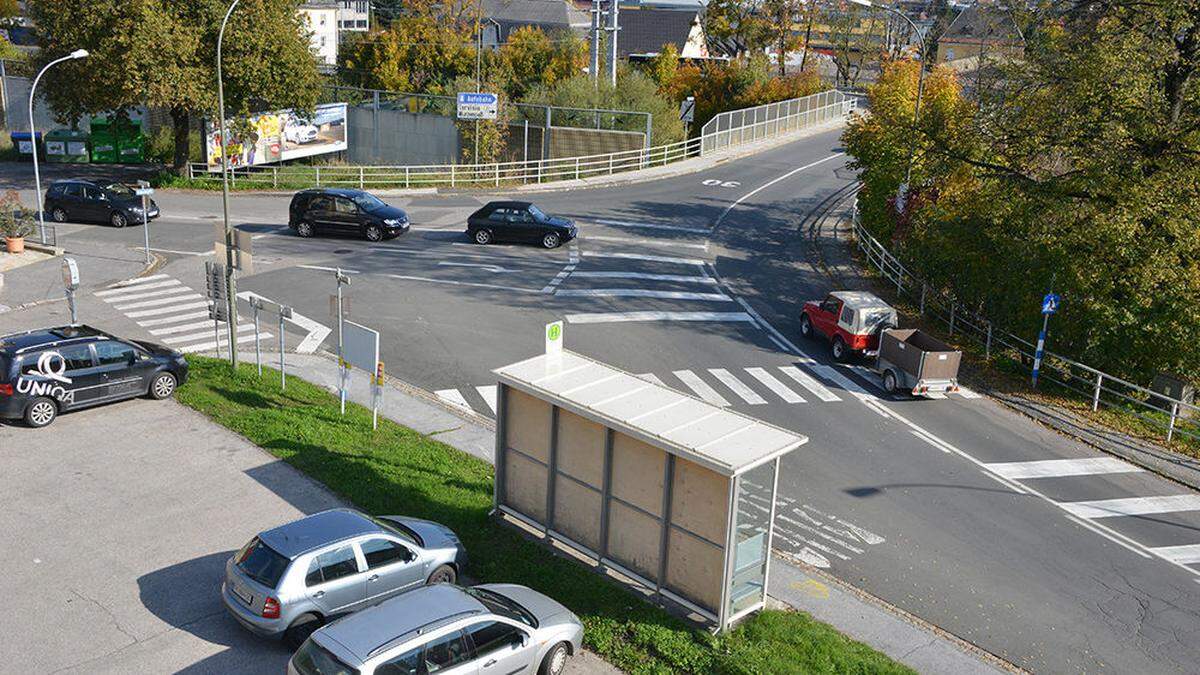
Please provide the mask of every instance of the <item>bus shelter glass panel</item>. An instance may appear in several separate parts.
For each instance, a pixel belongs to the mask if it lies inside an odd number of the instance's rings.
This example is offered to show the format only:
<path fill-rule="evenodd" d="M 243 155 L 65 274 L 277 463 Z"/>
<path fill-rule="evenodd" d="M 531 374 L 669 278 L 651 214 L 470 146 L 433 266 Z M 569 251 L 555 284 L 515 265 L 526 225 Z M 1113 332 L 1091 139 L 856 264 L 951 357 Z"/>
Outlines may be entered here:
<path fill-rule="evenodd" d="M 737 478 L 736 515 L 733 542 L 735 549 L 729 597 L 728 616 L 732 616 L 763 601 L 768 557 L 771 506 L 774 498 L 776 463 L 772 461 L 749 471 Z"/>

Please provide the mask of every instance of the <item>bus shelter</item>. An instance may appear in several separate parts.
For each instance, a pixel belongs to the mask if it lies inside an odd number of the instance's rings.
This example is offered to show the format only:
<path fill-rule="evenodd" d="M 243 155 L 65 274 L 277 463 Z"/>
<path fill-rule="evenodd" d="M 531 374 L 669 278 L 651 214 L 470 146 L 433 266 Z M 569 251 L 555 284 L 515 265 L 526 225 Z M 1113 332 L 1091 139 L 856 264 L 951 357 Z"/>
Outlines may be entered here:
<path fill-rule="evenodd" d="M 807 438 L 568 351 L 533 358 L 498 369 L 495 508 L 606 567 L 708 619 L 719 631 L 765 604 L 780 457 L 807 442 Z"/>

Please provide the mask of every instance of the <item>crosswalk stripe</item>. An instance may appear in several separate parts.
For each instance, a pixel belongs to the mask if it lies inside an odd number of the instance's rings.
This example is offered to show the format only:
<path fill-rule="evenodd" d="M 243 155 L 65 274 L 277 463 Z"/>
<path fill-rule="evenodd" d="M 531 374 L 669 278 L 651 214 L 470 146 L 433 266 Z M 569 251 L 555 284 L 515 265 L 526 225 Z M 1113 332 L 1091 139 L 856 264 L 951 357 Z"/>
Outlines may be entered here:
<path fill-rule="evenodd" d="M 667 385 L 658 377 L 652 373 L 645 373 L 637 375 L 638 377 L 658 385 L 666 387 Z"/>
<path fill-rule="evenodd" d="M 779 370 L 823 401 L 828 402 L 840 401 L 841 399 L 818 381 L 794 366 L 781 366 Z"/>
<path fill-rule="evenodd" d="M 968 399 L 975 399 L 982 398 L 982 395 L 972 390 L 965 387 L 960 386 L 957 393 L 961 396 Z"/>
<path fill-rule="evenodd" d="M 167 344 L 176 344 L 185 343 L 211 336 L 214 332 L 210 326 L 208 331 L 202 331 L 186 335 L 167 338 L 162 341 Z M 237 327 L 237 332 L 251 331 L 255 328 L 253 324 L 242 324 Z M 218 335 L 227 334 L 228 330 L 226 326 L 219 326 Z"/>
<path fill-rule="evenodd" d="M 708 249 L 707 244 L 689 243 L 679 242 L 668 240 L 634 239 L 623 237 L 614 237 L 589 234 L 585 237 L 587 241 L 599 241 L 610 242 L 633 245 L 639 245 L 660 246 L 668 248 L 692 248 L 704 250 Z"/>
<path fill-rule="evenodd" d="M 818 363 L 813 362 L 806 364 L 810 369 L 829 380 L 838 384 L 845 390 L 872 398 L 876 398 L 875 395 L 865 389 L 849 378 L 845 376 L 834 368 Z"/>
<path fill-rule="evenodd" d="M 646 229 L 653 229 L 685 232 L 699 234 L 707 234 L 711 231 L 706 228 L 699 228 L 673 225 L 646 223 L 640 223 L 603 219 L 598 219 L 594 221 L 599 224 L 620 227 Z"/>
<path fill-rule="evenodd" d="M 689 370 L 677 370 L 672 373 L 678 378 L 699 397 L 712 404 L 724 407 L 730 406 L 729 402 L 718 393 L 694 373 Z"/>
<path fill-rule="evenodd" d="M 494 415 L 497 411 L 497 385 L 491 385 L 489 386 L 482 386 L 476 387 L 476 390 L 488 405 Z"/>
<path fill-rule="evenodd" d="M 749 367 L 745 368 L 746 372 L 756 379 L 787 403 L 804 403 L 805 399 L 789 388 L 763 368 L 757 367 Z"/>
<path fill-rule="evenodd" d="M 449 404 L 468 411 L 473 412 L 473 410 L 463 395 L 456 389 L 445 389 L 434 392 L 438 397 Z"/>
<path fill-rule="evenodd" d="M 721 293 L 699 293 L 695 292 L 642 289 L 601 288 L 603 289 L 587 289 L 559 290 L 554 294 L 558 296 L 571 297 L 631 297 L 664 299 L 732 302 L 729 297 Z"/>
<path fill-rule="evenodd" d="M 678 264 L 693 265 L 701 266 L 705 264 L 705 260 L 697 259 L 655 255 L 614 252 L 594 252 L 588 251 L 584 257 L 589 258 L 613 258 Z"/>
<path fill-rule="evenodd" d="M 123 311 L 131 309 L 137 309 L 165 305 L 184 300 L 199 299 L 205 297 L 198 293 L 191 293 L 191 294 L 172 296 L 172 297 L 141 301 L 126 305 L 122 305 L 114 306 L 118 310 Z"/>
<path fill-rule="evenodd" d="M 120 296 L 124 294 L 137 292 L 150 289 L 181 285 L 180 281 L 173 279 L 168 279 L 135 285 L 126 287 L 114 288 L 95 292 L 95 295 L 99 297 Z"/>
<path fill-rule="evenodd" d="M 170 276 L 166 274 L 158 274 L 145 277 L 136 278 L 122 281 L 113 285 L 112 288 L 116 288 L 140 285 L 146 283 L 168 278 Z"/>
<path fill-rule="evenodd" d="M 1020 462 L 991 463 L 983 465 L 993 472 L 1010 479 L 1018 480 L 1036 478 L 1059 477 L 1138 472 L 1144 471 L 1141 468 L 1119 459 L 1107 457 L 1047 460 Z"/>
<path fill-rule="evenodd" d="M 630 279 L 658 281 L 665 281 L 681 283 L 691 283 L 715 285 L 718 283 L 716 279 L 711 277 L 696 275 L 661 274 L 651 273 L 625 272 L 603 271 L 577 271 L 572 274 L 572 278 Z"/>
<path fill-rule="evenodd" d="M 1089 519 L 1123 516 L 1131 516 L 1175 512 L 1200 510 L 1200 495 L 1184 494 L 1180 495 L 1126 498 L 1065 503 L 1059 504 L 1066 510 L 1076 516 Z"/>
<path fill-rule="evenodd" d="M 767 401 L 727 370 L 719 368 L 711 368 L 709 372 L 750 405 L 765 405 Z"/>
<path fill-rule="evenodd" d="M 163 297 L 173 295 L 178 295 L 193 292 L 191 288 L 181 285 L 174 285 L 173 287 L 149 291 L 141 293 L 135 293 L 122 295 L 118 297 L 104 297 L 102 299 L 111 304 L 127 302 L 134 300 L 157 297 Z"/>
<path fill-rule="evenodd" d="M 190 331 L 194 331 L 204 329 L 212 330 L 212 321 L 201 321 L 171 326 L 159 329 L 149 330 L 149 334 L 157 336 L 162 335 L 170 335 Z M 200 316 L 207 316 L 208 312 L 203 312 Z"/>
<path fill-rule="evenodd" d="M 202 308 L 207 308 L 210 304 L 206 299 L 201 301 L 191 302 L 163 307 L 132 312 L 126 312 L 125 315 L 130 318 L 135 319 L 148 316 L 160 316 L 165 314 L 187 310 Z"/>
<path fill-rule="evenodd" d="M 161 318 L 151 319 L 137 322 L 139 326 L 146 327 L 169 324 L 187 320 L 209 317 L 207 310 L 196 312 L 186 312 L 182 314 L 175 314 Z"/>
<path fill-rule="evenodd" d="M 1189 564 L 1200 563 L 1200 544 L 1183 545 L 1158 547 L 1148 549 L 1157 555 L 1171 561 L 1180 564 Z"/>
<path fill-rule="evenodd" d="M 216 349 L 218 344 L 223 347 L 228 346 L 228 341 L 227 336 L 222 335 L 218 342 L 211 341 L 183 346 L 179 347 L 179 351 L 186 353 L 192 353 Z M 254 335 L 244 335 L 237 338 L 236 343 L 239 344 L 254 341 Z M 264 341 L 273 337 L 271 333 L 262 333 L 259 338 Z"/>
<path fill-rule="evenodd" d="M 566 315 L 566 319 L 569 323 L 580 324 L 657 321 L 706 322 L 748 322 L 753 323 L 754 319 L 744 312 L 696 312 L 674 311 L 634 311 L 632 312 L 610 312 L 571 314 Z"/>

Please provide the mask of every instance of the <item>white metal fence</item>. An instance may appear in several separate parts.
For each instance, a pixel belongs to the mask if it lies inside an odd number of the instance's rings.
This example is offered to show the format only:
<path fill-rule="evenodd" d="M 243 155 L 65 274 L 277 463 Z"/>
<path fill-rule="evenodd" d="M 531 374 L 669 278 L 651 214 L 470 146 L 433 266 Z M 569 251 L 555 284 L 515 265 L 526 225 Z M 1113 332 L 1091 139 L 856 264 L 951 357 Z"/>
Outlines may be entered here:
<path fill-rule="evenodd" d="M 1120 409 L 1136 416 L 1149 425 L 1164 431 L 1168 443 L 1177 435 L 1200 441 L 1200 407 L 1167 396 L 1046 350 L 1043 355 L 1039 379 L 1051 381 L 1083 397 L 1094 412 L 1101 406 Z M 908 298 L 919 307 L 920 313 L 946 325 L 951 336 L 958 334 L 971 338 L 982 346 L 989 360 L 995 354 L 1006 353 L 1027 369 L 1031 369 L 1037 346 L 1028 340 L 994 327 L 991 321 L 969 310 L 944 291 L 929 286 L 918 276 L 908 269 L 864 228 L 856 208 L 854 220 L 854 230 L 858 247 L 872 266 L 894 285 L 899 296 Z"/>
<path fill-rule="evenodd" d="M 844 116 L 854 108 L 855 99 L 833 91 L 775 104 L 773 116 L 752 113 L 741 116 L 738 127 L 724 127 L 721 131 L 674 143 L 649 148 L 577 157 L 477 164 L 398 166 L 309 166 L 301 165 L 242 167 L 230 169 L 233 183 L 251 184 L 257 187 L 288 188 L 317 186 L 370 188 L 389 187 L 481 187 L 572 180 L 648 168 L 793 133 L 814 125 Z M 195 180 L 220 181 L 220 172 L 211 172 L 205 164 L 189 164 L 189 177 Z"/>

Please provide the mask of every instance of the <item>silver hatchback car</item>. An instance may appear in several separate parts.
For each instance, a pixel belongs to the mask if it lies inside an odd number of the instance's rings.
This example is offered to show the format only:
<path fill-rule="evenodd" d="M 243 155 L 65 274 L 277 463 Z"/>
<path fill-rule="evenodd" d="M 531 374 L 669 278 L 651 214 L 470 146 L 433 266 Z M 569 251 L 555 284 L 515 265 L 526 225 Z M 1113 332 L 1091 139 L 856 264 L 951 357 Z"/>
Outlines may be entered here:
<path fill-rule="evenodd" d="M 282 638 L 295 648 L 325 622 L 426 584 L 453 583 L 466 565 L 466 551 L 455 534 L 444 526 L 424 520 L 395 516 L 372 517 L 350 509 L 336 509 L 318 513 L 259 534 L 226 563 L 226 575 L 221 590 L 224 604 L 233 617 L 246 628 L 265 637 Z"/>
<path fill-rule="evenodd" d="M 289 675 L 444 675 L 561 675 L 569 657 L 581 649 L 583 628 L 578 618 L 561 604 L 527 587 L 507 584 L 490 584 L 464 588 L 446 583 L 412 591 L 319 629 L 294 654 L 288 666 Z"/>

